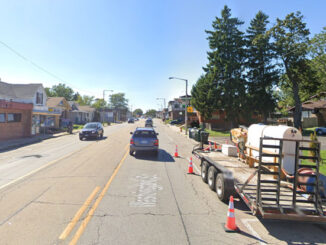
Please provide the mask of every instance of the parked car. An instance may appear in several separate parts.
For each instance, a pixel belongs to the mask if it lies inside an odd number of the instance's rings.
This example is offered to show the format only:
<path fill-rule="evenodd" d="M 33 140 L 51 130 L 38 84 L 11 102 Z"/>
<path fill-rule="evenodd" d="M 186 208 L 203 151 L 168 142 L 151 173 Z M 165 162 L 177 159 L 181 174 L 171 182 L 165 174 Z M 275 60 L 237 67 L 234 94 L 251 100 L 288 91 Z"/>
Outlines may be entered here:
<path fill-rule="evenodd" d="M 98 122 L 90 122 L 92 123 L 87 123 L 80 132 L 79 135 L 79 139 L 81 140 L 91 138 L 103 138 L 104 130 L 102 124 Z"/>
<path fill-rule="evenodd" d="M 320 136 L 325 135 L 326 135 L 326 127 L 317 127 L 319 128 L 315 128 L 316 134 Z"/>
<path fill-rule="evenodd" d="M 141 151 L 152 152 L 156 155 L 158 155 L 159 143 L 159 141 L 157 137 L 158 133 L 155 132 L 153 128 L 138 128 L 133 132 L 129 133 L 133 135 L 132 136 L 130 140 L 130 155 L 134 155 L 132 154 Z"/>
<path fill-rule="evenodd" d="M 145 123 L 145 127 L 153 127 L 153 123 L 152 119 L 147 119 Z"/>
<path fill-rule="evenodd" d="M 134 123 L 134 119 L 133 118 L 129 118 L 128 121 L 128 123 Z"/>
<path fill-rule="evenodd" d="M 170 121 L 170 123 L 171 125 L 182 124 L 184 121 L 181 119 L 178 119 Z"/>

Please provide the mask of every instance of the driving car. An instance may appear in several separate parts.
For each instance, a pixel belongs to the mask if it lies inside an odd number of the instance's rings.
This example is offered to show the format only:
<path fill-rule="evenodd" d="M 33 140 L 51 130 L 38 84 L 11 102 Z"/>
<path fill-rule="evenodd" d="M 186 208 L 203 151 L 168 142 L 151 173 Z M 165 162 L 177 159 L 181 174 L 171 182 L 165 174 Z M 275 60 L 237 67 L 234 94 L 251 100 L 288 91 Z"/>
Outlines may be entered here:
<path fill-rule="evenodd" d="M 145 127 L 153 127 L 153 123 L 152 119 L 147 119 L 145 123 Z"/>
<path fill-rule="evenodd" d="M 98 138 L 96 139 L 103 138 L 104 130 L 102 124 L 98 122 L 92 122 L 84 125 L 83 129 L 81 130 L 79 134 L 79 138 L 80 140 L 92 138 Z"/>
<path fill-rule="evenodd" d="M 129 132 L 132 136 L 130 140 L 130 155 L 134 155 L 132 154 L 140 151 L 151 152 L 152 152 L 156 155 L 158 155 L 159 143 L 159 141 L 157 137 L 158 133 L 155 132 L 153 128 L 138 128 L 133 132 Z"/>
<path fill-rule="evenodd" d="M 134 123 L 134 119 L 133 118 L 129 118 L 128 121 L 128 123 Z"/>

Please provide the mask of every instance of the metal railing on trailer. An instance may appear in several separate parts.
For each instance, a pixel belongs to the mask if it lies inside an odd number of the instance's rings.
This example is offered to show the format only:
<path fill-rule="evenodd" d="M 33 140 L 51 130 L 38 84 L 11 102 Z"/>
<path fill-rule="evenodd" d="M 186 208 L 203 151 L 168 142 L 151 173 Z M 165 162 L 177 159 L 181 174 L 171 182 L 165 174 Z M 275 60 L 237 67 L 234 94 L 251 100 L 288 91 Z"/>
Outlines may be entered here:
<path fill-rule="evenodd" d="M 280 138 L 262 137 L 260 139 L 258 172 L 257 181 L 257 204 L 259 211 L 263 217 L 268 218 L 282 219 L 283 218 L 288 219 L 290 215 L 291 219 L 325 221 L 326 210 L 324 210 L 320 183 L 319 178 L 320 174 L 319 170 L 320 166 L 320 142 L 305 140 L 293 140 Z M 285 142 L 291 143 L 295 147 L 294 151 L 294 155 L 291 156 L 294 161 L 294 167 L 292 175 L 287 174 L 291 182 L 287 184 L 281 181 L 282 169 L 283 168 L 282 161 L 286 153 L 283 152 L 283 147 Z M 265 175 L 270 175 L 274 176 L 274 180 L 266 180 Z M 275 154 L 270 152 L 266 153 L 262 152 L 266 148 L 270 150 L 274 150 Z M 269 158 L 277 159 L 277 161 L 269 162 L 264 159 Z M 302 151 L 314 152 L 312 156 L 307 155 Z M 278 171 L 269 171 L 267 167 L 273 167 Z M 308 164 L 301 161 L 309 160 Z M 277 144 L 268 144 L 272 141 Z M 311 142 L 313 146 L 310 146 Z"/>
<path fill-rule="evenodd" d="M 214 158 L 214 154 L 222 154 L 220 153 L 207 153 L 200 147 L 193 148 L 193 154 L 201 160 L 201 165 L 206 164 L 213 166 L 229 180 L 225 183 L 233 183 L 235 190 L 251 210 L 255 214 L 260 214 L 263 218 L 270 219 L 279 219 L 322 222 L 326 222 L 326 200 L 321 197 L 321 186 L 319 181 L 320 153 L 320 142 L 304 140 L 292 140 L 268 137 L 260 138 L 259 157 L 258 165 L 257 163 L 253 169 L 245 163 L 235 162 L 235 158 L 223 156 L 227 159 L 222 162 L 221 155 Z M 283 165 L 282 161 L 287 152 L 283 153 L 283 146 L 285 141 L 290 141 L 294 148 L 294 153 L 291 157 L 294 159 L 293 174 L 288 174 L 288 181 L 282 180 L 283 170 Z M 237 170 L 240 163 L 242 171 L 246 170 L 246 177 L 240 179 Z M 314 152 L 313 156 L 304 155 L 302 151 Z M 309 160 L 309 163 L 303 163 L 302 160 Z M 303 169 L 311 169 L 308 171 L 300 171 Z M 313 148 L 308 144 L 313 143 Z M 272 140 L 275 144 L 269 144 Z M 273 159 L 271 162 L 265 159 Z M 238 167 L 232 167 L 233 164 Z"/>

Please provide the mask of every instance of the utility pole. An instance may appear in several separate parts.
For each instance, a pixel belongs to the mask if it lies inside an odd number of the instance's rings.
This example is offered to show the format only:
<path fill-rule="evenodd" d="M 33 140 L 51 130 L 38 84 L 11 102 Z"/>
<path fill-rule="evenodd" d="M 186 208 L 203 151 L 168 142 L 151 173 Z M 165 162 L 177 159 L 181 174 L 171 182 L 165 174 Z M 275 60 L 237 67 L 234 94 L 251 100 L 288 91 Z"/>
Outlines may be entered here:
<path fill-rule="evenodd" d="M 187 94 L 188 86 L 188 80 L 186 79 L 175 77 L 169 77 L 170 81 L 172 79 L 182 80 L 186 82 L 186 91 L 185 106 L 185 133 L 187 136 L 188 132 L 187 132 L 188 130 L 188 118 L 187 114 L 188 100 L 188 92 Z"/>

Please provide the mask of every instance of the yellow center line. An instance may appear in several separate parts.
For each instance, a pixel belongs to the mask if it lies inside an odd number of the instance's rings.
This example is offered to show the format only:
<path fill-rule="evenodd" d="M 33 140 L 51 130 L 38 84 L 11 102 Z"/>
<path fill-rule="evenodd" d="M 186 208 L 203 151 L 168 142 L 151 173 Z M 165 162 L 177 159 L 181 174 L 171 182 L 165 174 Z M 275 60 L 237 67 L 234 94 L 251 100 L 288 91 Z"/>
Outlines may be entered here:
<path fill-rule="evenodd" d="M 109 187 L 111 183 L 115 177 L 118 172 L 124 161 L 128 155 L 128 151 L 127 151 L 121 160 L 110 178 L 106 184 L 104 188 L 100 194 L 90 210 L 89 211 L 86 217 L 81 224 L 79 228 L 75 234 L 73 238 L 69 244 L 71 245 L 75 245 L 76 244 L 83 233 L 95 211 L 98 206 L 103 198 Z M 129 145 L 129 144 L 125 147 L 126 150 Z"/>
<path fill-rule="evenodd" d="M 77 212 L 74 217 L 71 221 L 67 226 L 60 236 L 59 239 L 62 240 L 66 239 L 66 238 L 70 233 L 75 226 L 79 219 L 86 209 L 88 207 L 89 207 L 92 201 L 100 189 L 101 189 L 100 186 L 97 186 L 90 195 L 81 207 Z"/>

